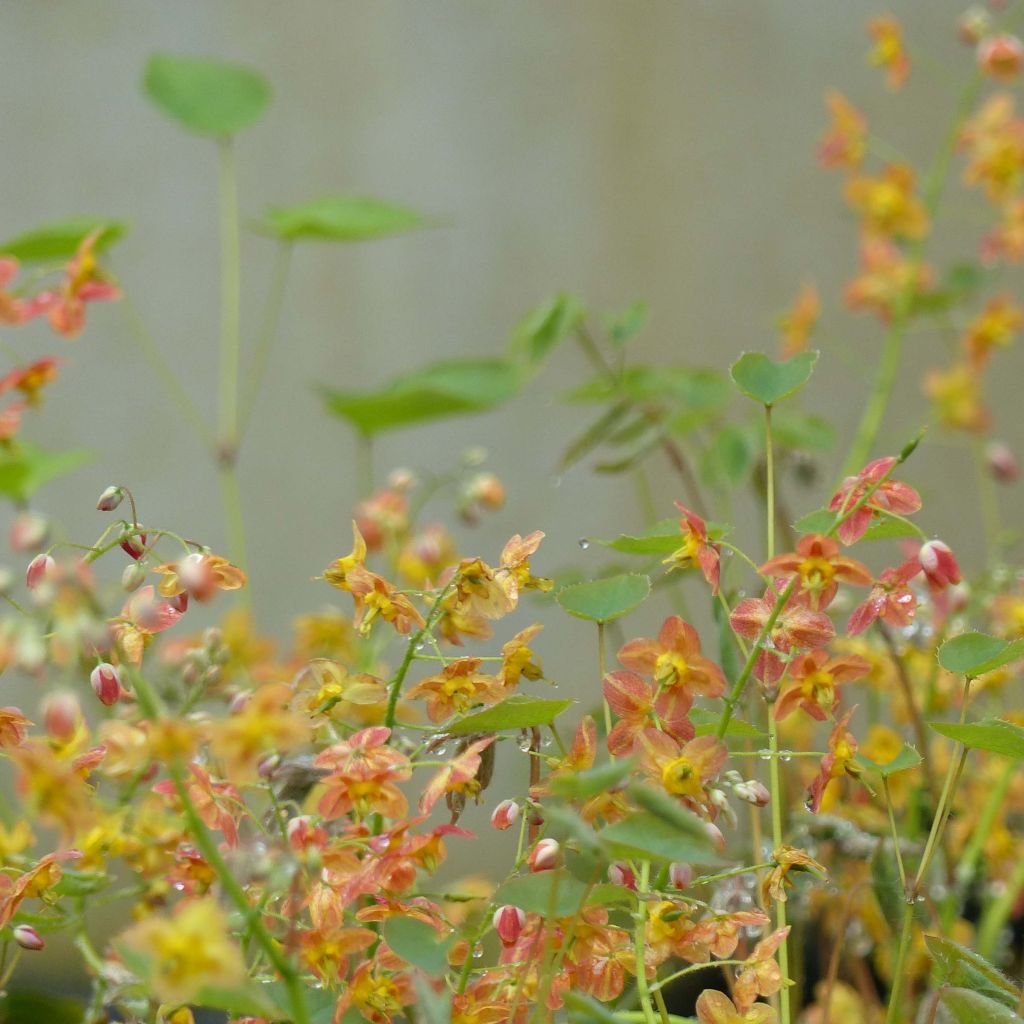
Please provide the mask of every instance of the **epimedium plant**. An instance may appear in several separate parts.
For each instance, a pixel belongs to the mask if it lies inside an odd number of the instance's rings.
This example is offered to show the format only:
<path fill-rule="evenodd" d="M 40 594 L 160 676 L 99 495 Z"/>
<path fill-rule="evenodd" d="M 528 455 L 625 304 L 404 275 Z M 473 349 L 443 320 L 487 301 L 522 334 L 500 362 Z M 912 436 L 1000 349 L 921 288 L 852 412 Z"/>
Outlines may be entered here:
<path fill-rule="evenodd" d="M 845 198 L 860 219 L 862 272 L 845 290 L 849 305 L 880 317 L 885 348 L 840 480 L 799 519 L 790 494 L 834 436 L 827 423 L 797 409 L 819 355 L 807 349 L 819 307 L 810 285 L 782 321 L 782 357 L 743 352 L 729 370 L 646 366 L 634 356 L 647 311 L 637 304 L 596 324 L 579 299 L 563 294 L 524 318 L 502 355 L 431 364 L 373 391 L 324 389 L 325 408 L 354 427 L 363 470 L 349 553 L 327 560 L 318 586 L 346 604 L 298 619 L 286 652 L 252 628 L 237 460 L 277 327 L 292 246 L 309 241 L 356 242 L 424 226 L 418 213 L 376 200 L 338 196 L 269 211 L 255 228 L 275 239 L 279 253 L 262 329 L 243 353 L 234 136 L 259 121 L 271 92 L 257 72 L 204 59 L 157 56 L 146 69 L 144 90 L 162 112 L 218 148 L 222 207 L 222 321 L 217 426 L 210 427 L 104 263 L 125 226 L 105 221 L 67 221 L 0 244 L 0 319 L 12 328 L 43 316 L 61 336 L 80 333 L 90 301 L 116 302 L 129 313 L 138 342 L 221 471 L 231 557 L 142 519 L 129 485 L 110 485 L 97 504 L 113 521 L 91 545 L 49 544 L 46 520 L 29 505 L 45 480 L 80 463 L 82 452 L 45 453 L 21 438 L 21 425 L 61 369 L 56 356 L 13 368 L 0 386 L 21 396 L 0 410 L 0 488 L 18 507 L 10 545 L 29 556 L 23 595 L 8 586 L 0 642 L 4 665 L 37 677 L 74 676 L 78 689 L 45 688 L 38 709 L 0 709 L 0 745 L 18 792 L 0 827 L 0 972 L 9 985 L 22 955 L 45 957 L 51 932 L 69 933 L 91 979 L 91 995 L 67 1019 L 190 1024 L 202 1008 L 244 1024 L 631 1022 L 733 1024 L 1018 1020 L 1023 1007 L 1016 933 L 1024 884 L 1019 826 L 1024 729 L 1008 703 L 1024 657 L 1024 596 L 991 484 L 1017 473 L 1010 451 L 987 442 L 993 420 L 980 400 L 984 372 L 1024 321 L 1007 293 L 976 304 L 1004 263 L 1019 260 L 1024 151 L 1008 85 L 1020 75 L 1024 46 L 987 12 L 971 9 L 958 27 L 978 62 L 922 190 L 849 101 L 833 93 L 821 162 L 846 171 Z M 543 577 L 543 532 L 514 533 L 496 556 L 467 554 L 427 512 L 443 501 L 467 524 L 502 508 L 505 488 L 474 452 L 438 479 L 401 468 L 374 486 L 373 438 L 444 416 L 478 414 L 517 397 L 565 342 L 575 343 L 594 374 L 568 397 L 600 411 L 566 448 L 558 471 L 596 458 L 600 472 L 633 475 L 644 527 L 603 542 L 609 570 L 589 579 Z M 992 564 L 964 580 L 955 554 L 916 523 L 923 503 L 912 481 L 920 435 L 876 451 L 910 328 L 954 336 L 955 363 L 925 379 L 941 427 L 974 437 Z M 966 184 L 984 186 L 1001 219 L 973 259 L 940 276 L 925 263 L 925 243 L 958 149 L 966 153 Z M 539 653 L 568 615 L 592 624 L 594 648 L 583 701 L 552 696 Z M 472 843 L 476 823 L 509 839 L 483 873 L 457 878 L 443 868 L 448 846 Z M 911 71 L 898 22 L 872 20 L 873 59 L 899 89 Z M 742 543 L 725 521 L 744 486 L 763 509 L 764 534 Z M 672 467 L 677 509 L 664 516 L 649 471 L 655 457 Z M 188 635 L 195 606 L 237 600 L 218 627 Z M 129 909 L 134 920 L 108 940 L 92 931 L 97 910 Z M 675 609 L 636 626 L 659 592 Z"/>

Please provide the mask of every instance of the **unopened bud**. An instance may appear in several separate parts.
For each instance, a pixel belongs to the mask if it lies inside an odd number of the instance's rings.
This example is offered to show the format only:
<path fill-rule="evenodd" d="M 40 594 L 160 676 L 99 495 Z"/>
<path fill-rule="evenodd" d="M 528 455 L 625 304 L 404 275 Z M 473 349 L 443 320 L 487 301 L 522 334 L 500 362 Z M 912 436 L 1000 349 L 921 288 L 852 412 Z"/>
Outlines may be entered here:
<path fill-rule="evenodd" d="M 20 947 L 27 950 L 36 951 L 42 950 L 45 946 L 44 940 L 35 928 L 29 925 L 23 924 L 16 926 L 13 930 L 13 937 Z"/>
<path fill-rule="evenodd" d="M 47 696 L 41 707 L 44 727 L 48 735 L 58 741 L 63 742 L 72 738 L 82 720 L 81 708 L 77 697 L 69 691 L 58 691 Z"/>
<path fill-rule="evenodd" d="M 53 558 L 47 554 L 38 554 L 29 564 L 26 571 L 26 586 L 31 590 L 35 589 L 56 569 L 56 564 Z"/>
<path fill-rule="evenodd" d="M 142 557 L 146 550 L 147 536 L 143 533 L 128 533 L 120 540 L 120 547 L 133 559 L 138 560 Z"/>
<path fill-rule="evenodd" d="M 629 889 L 635 891 L 637 886 L 637 880 L 635 875 L 627 863 L 621 862 L 614 862 L 607 868 L 607 876 L 609 881 L 614 884 L 624 886 Z"/>
<path fill-rule="evenodd" d="M 146 575 L 145 571 L 136 561 L 126 566 L 122 574 L 121 581 L 122 588 L 127 592 L 134 592 L 144 582 Z"/>
<path fill-rule="evenodd" d="M 770 792 L 759 780 L 748 780 L 735 785 L 733 791 L 738 798 L 757 807 L 767 806 L 770 801 Z"/>
<path fill-rule="evenodd" d="M 94 668 L 90 676 L 90 682 L 94 692 L 102 703 L 107 706 L 111 706 L 117 702 L 121 694 L 121 684 L 119 674 L 116 668 L 111 664 L 104 662 Z"/>
<path fill-rule="evenodd" d="M 501 508 L 505 502 L 506 494 L 504 486 L 498 477 L 492 473 L 479 473 L 471 480 L 467 489 L 469 497 L 485 508 L 491 510 L 496 510 Z"/>
<path fill-rule="evenodd" d="M 960 40 L 968 46 L 976 46 L 989 32 L 991 28 L 991 18 L 989 14 L 984 8 L 977 6 L 972 6 L 965 11 L 957 21 L 957 33 Z"/>
<path fill-rule="evenodd" d="M 491 816 L 491 825 L 496 829 L 502 831 L 509 829 L 518 819 L 520 815 L 520 808 L 517 802 L 509 798 L 500 802 L 495 808 Z"/>
<path fill-rule="evenodd" d="M 1011 448 L 1003 442 L 993 441 L 986 448 L 986 459 L 988 467 L 994 479 L 1001 483 L 1013 483 L 1019 478 L 1020 470 L 1018 461 Z"/>
<path fill-rule="evenodd" d="M 493 916 L 492 921 L 495 930 L 504 945 L 509 946 L 514 944 L 520 936 L 526 923 L 526 915 L 520 908 L 510 905 L 503 905 L 497 909 Z"/>
<path fill-rule="evenodd" d="M 561 862 L 561 850 L 560 845 L 555 839 L 542 839 L 532 849 L 527 859 L 527 863 L 531 871 L 535 873 L 555 869 Z"/>
<path fill-rule="evenodd" d="M 977 52 L 978 65 L 984 73 L 997 80 L 1006 82 L 1014 79 L 1019 73 L 1024 62 L 1024 46 L 1017 37 L 1009 34 L 1000 34 L 983 39 L 979 44 Z"/>
<path fill-rule="evenodd" d="M 10 548 L 14 551 L 21 552 L 36 551 L 45 542 L 50 530 L 49 520 L 41 514 L 26 510 L 18 513 L 15 517 L 10 530 L 9 539 Z"/>
<path fill-rule="evenodd" d="M 107 512 L 115 510 L 122 502 L 125 496 L 125 492 L 123 488 L 118 486 L 110 486 L 103 491 L 98 500 L 96 506 L 97 510 Z"/>
<path fill-rule="evenodd" d="M 929 583 L 939 589 L 959 583 L 961 579 L 960 570 L 956 559 L 948 545 L 939 540 L 933 540 L 925 543 L 919 549 L 918 560 Z"/>
<path fill-rule="evenodd" d="M 412 470 L 405 468 L 396 468 L 388 475 L 388 486 L 395 491 L 403 492 L 407 492 L 413 489 L 419 481 Z"/>
<path fill-rule="evenodd" d="M 669 883 L 673 887 L 680 890 L 685 889 L 689 886 L 692 881 L 694 874 L 692 867 L 688 864 L 680 862 L 674 862 L 669 865 L 668 874 Z"/>
<path fill-rule="evenodd" d="M 708 822 L 704 822 L 703 827 L 705 832 L 712 844 L 720 851 L 724 851 L 726 847 L 726 841 L 725 837 L 719 828 L 714 823 Z"/>

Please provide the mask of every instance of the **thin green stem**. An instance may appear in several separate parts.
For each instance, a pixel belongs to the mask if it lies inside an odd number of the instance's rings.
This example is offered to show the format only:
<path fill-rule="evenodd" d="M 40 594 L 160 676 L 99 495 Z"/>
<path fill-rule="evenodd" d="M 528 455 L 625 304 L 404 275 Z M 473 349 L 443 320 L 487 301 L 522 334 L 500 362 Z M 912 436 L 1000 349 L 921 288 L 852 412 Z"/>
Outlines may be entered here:
<path fill-rule="evenodd" d="M 237 445 L 240 353 L 241 346 L 240 329 L 240 250 L 237 184 L 233 145 L 230 139 L 226 138 L 219 142 L 219 173 L 221 260 L 221 324 L 219 402 L 219 429 L 221 446 L 232 449 Z"/>
<path fill-rule="evenodd" d="M 897 1024 L 903 1018 L 902 1000 L 906 971 L 906 961 L 910 949 L 913 927 L 915 903 L 912 897 L 905 903 L 901 931 L 886 1016 L 884 1024 Z"/>
<path fill-rule="evenodd" d="M 901 851 L 900 840 L 895 819 L 895 815 L 887 776 L 883 775 L 882 780 L 883 792 L 890 826 L 891 836 L 901 884 L 901 890 L 905 895 L 907 891 L 907 877 Z"/>
<path fill-rule="evenodd" d="M 956 873 L 957 881 L 965 889 L 970 885 L 974 878 L 977 865 L 1003 804 L 1017 769 L 1017 762 L 1008 759 L 1002 771 L 991 791 L 976 825 L 971 831 L 970 837 L 958 864 Z"/>
<path fill-rule="evenodd" d="M 987 907 L 982 916 L 978 932 L 978 953 L 990 960 L 994 958 L 1000 934 L 1010 917 L 1024 887 L 1024 856 L 1017 862 L 1000 895 Z"/>
<path fill-rule="evenodd" d="M 765 444 L 766 466 L 766 519 L 767 541 L 767 559 L 773 558 L 775 553 L 775 498 L 774 461 L 772 427 L 772 409 L 771 405 L 765 405 L 765 429 L 766 435 Z"/>
<path fill-rule="evenodd" d="M 357 437 L 357 490 L 360 498 L 369 498 L 373 492 L 374 482 L 373 435 L 358 432 Z"/>
<path fill-rule="evenodd" d="M 645 1024 L 658 1024 L 651 998 L 646 971 L 646 932 L 647 904 L 646 897 L 649 890 L 650 862 L 641 861 L 637 890 L 638 904 L 635 917 L 634 940 L 637 987 L 641 1008 L 644 1014 Z"/>
<path fill-rule="evenodd" d="M 782 815 L 784 796 L 778 740 L 778 724 L 774 714 L 774 705 L 769 703 L 768 711 L 769 748 L 772 754 L 769 769 L 769 785 L 771 796 L 771 807 L 773 848 L 778 850 L 783 844 L 783 826 Z M 792 1024 L 789 984 L 788 938 L 783 940 L 778 949 L 778 961 L 783 980 L 783 985 L 779 992 L 781 1024 Z M 776 929 L 787 928 L 787 906 L 785 901 L 777 900 L 775 904 L 776 918 Z"/>
<path fill-rule="evenodd" d="M 611 733 L 612 727 L 611 709 L 607 700 L 604 696 L 604 682 L 606 671 L 605 636 L 605 622 L 597 621 L 597 639 L 598 655 L 599 677 L 602 694 L 605 727 L 606 735 Z"/>

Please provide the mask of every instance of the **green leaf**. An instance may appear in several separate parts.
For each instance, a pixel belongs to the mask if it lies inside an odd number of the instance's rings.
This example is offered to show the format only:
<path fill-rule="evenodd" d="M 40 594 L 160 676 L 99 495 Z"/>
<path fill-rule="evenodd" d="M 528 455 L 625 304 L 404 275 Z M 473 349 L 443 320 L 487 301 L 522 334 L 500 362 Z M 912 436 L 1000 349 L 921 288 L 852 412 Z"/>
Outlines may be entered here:
<path fill-rule="evenodd" d="M 1005 720 L 991 718 L 976 722 L 963 724 L 939 722 L 930 722 L 929 725 L 940 734 L 961 743 L 968 749 L 978 749 L 1019 760 L 1024 759 L 1024 729 Z"/>
<path fill-rule="evenodd" d="M 1021 1018 L 1009 1007 L 974 991 L 964 988 L 949 988 L 942 992 L 942 1001 L 950 1013 L 955 1024 L 1020 1024 Z"/>
<path fill-rule="evenodd" d="M 872 522 L 862 540 L 875 540 L 913 538 L 920 538 L 920 531 L 911 524 L 900 519 L 887 516 L 882 512 L 880 518 Z M 793 526 L 798 533 L 814 533 L 823 534 L 828 532 L 835 522 L 836 514 L 826 509 L 818 509 L 800 518 Z"/>
<path fill-rule="evenodd" d="M 7 991 L 0 999 L 0 1018 L 7 1024 L 77 1024 L 81 1024 L 83 1017 L 83 1010 L 81 1004 L 73 1000 L 31 991 Z"/>
<path fill-rule="evenodd" d="M 262 986 L 256 982 L 232 987 L 204 986 L 191 1001 L 197 1006 L 224 1011 L 234 1016 L 276 1017 L 280 1009 L 268 997 Z"/>
<path fill-rule="evenodd" d="M 644 328 L 649 316 L 649 308 L 646 303 L 638 301 L 632 304 L 619 314 L 608 318 L 608 333 L 613 344 L 618 348 L 622 348 Z"/>
<path fill-rule="evenodd" d="M 520 370 L 504 361 L 466 359 L 438 363 L 399 377 L 378 391 L 358 392 L 325 389 L 324 396 L 328 410 L 349 421 L 355 429 L 366 435 L 405 427 L 418 423 L 460 415 L 478 413 L 494 408 L 515 395 L 521 383 Z"/>
<path fill-rule="evenodd" d="M 802 352 L 783 362 L 776 362 L 761 353 L 745 353 L 731 366 L 731 376 L 740 391 L 752 399 L 770 407 L 801 390 L 810 378 L 818 356 L 817 351 Z"/>
<path fill-rule="evenodd" d="M 569 401 L 604 403 L 612 399 L 625 397 L 636 402 L 659 400 L 684 406 L 689 415 L 717 412 L 727 404 L 730 398 L 730 389 L 724 376 L 716 370 L 685 367 L 659 367 L 631 366 L 613 381 L 602 374 L 566 395 Z"/>
<path fill-rule="evenodd" d="M 746 479 L 753 464 L 753 455 L 746 432 L 735 425 L 727 424 L 716 432 L 711 443 L 704 452 L 701 461 L 701 476 L 711 484 L 727 491 L 734 489 Z"/>
<path fill-rule="evenodd" d="M 71 472 L 95 458 L 95 453 L 85 449 L 74 449 L 61 452 L 48 452 L 24 442 L 17 449 L 0 452 L 0 494 L 19 500 L 28 500 L 38 489 L 51 480 Z"/>
<path fill-rule="evenodd" d="M 800 534 L 819 534 L 827 532 L 832 526 L 835 520 L 835 513 L 825 509 L 818 509 L 803 516 L 793 524 L 794 529 Z"/>
<path fill-rule="evenodd" d="M 711 851 L 708 839 L 698 827 L 682 829 L 649 811 L 640 811 L 603 828 L 599 834 L 601 840 L 613 857 L 620 858 L 640 857 L 672 861 L 711 863 L 717 861 L 717 856 Z"/>
<path fill-rule="evenodd" d="M 1016 1008 L 1020 998 L 1020 989 L 981 955 L 942 936 L 926 935 L 925 942 L 936 966 L 940 982 L 971 989 Z"/>
<path fill-rule="evenodd" d="M 514 695 L 497 705 L 465 716 L 443 729 L 447 734 L 455 736 L 549 725 L 561 714 L 574 704 L 574 700 L 534 698 L 523 695 Z"/>
<path fill-rule="evenodd" d="M 586 770 L 553 777 L 549 783 L 551 790 L 555 795 L 571 800 L 586 800 L 608 791 L 625 779 L 636 766 L 628 757 L 609 761 Z"/>
<path fill-rule="evenodd" d="M 383 926 L 383 937 L 389 947 L 402 959 L 410 964 L 423 970 L 432 977 L 443 976 L 447 969 L 447 949 L 450 943 L 440 938 L 436 929 L 427 923 L 412 917 L 392 917 L 387 919 Z"/>
<path fill-rule="evenodd" d="M 940 666 L 950 672 L 961 675 L 975 677 L 1024 657 L 1024 639 L 1011 642 L 979 632 L 969 632 L 948 640 L 941 645 L 937 655 Z"/>
<path fill-rule="evenodd" d="M 648 576 L 640 574 L 624 574 L 565 587 L 555 597 L 563 609 L 573 616 L 590 621 L 605 623 L 621 617 L 638 607 L 650 594 L 651 584 Z"/>
<path fill-rule="evenodd" d="M 886 778 L 898 773 L 915 767 L 922 762 L 922 758 L 918 751 L 913 746 L 905 744 L 900 753 L 890 761 L 884 764 L 880 764 L 871 760 L 863 755 L 858 753 L 855 757 L 855 762 L 864 769 L 875 772 L 880 776 Z"/>
<path fill-rule="evenodd" d="M 98 892 L 107 887 L 111 881 L 110 877 L 103 872 L 79 871 L 69 868 L 64 868 L 59 882 L 53 888 L 58 895 L 82 896 Z"/>
<path fill-rule="evenodd" d="M 122 222 L 89 218 L 78 218 L 43 226 L 10 239 L 0 245 L 0 254 L 11 256 L 24 263 L 43 262 L 61 262 L 73 258 L 82 240 L 97 231 L 96 251 L 103 251 L 120 239 L 127 230 L 127 225 Z"/>
<path fill-rule="evenodd" d="M 595 540 L 598 544 L 624 554 L 641 555 L 670 554 L 681 546 L 681 532 L 678 518 L 668 518 L 660 521 L 639 535 L 621 535 L 614 540 Z"/>
<path fill-rule="evenodd" d="M 716 734 L 721 717 L 721 712 L 713 712 L 703 708 L 692 708 L 689 716 L 695 727 L 697 736 Z M 749 723 L 740 719 L 732 717 L 726 729 L 725 737 L 732 737 L 756 739 L 763 738 L 766 734 Z"/>
<path fill-rule="evenodd" d="M 893 934 L 898 936 L 902 924 L 904 912 L 907 904 L 899 874 L 892 841 L 887 837 L 879 841 L 871 860 L 872 889 L 880 910 Z M 925 911 L 923 905 L 915 905 L 914 916 L 920 922 L 924 921 Z"/>
<path fill-rule="evenodd" d="M 541 306 L 527 313 L 514 329 L 508 344 L 509 357 L 533 367 L 537 366 L 545 360 L 555 348 L 573 333 L 583 320 L 585 313 L 583 306 L 575 296 L 563 292 Z"/>
<path fill-rule="evenodd" d="M 346 242 L 370 240 L 398 234 L 423 227 L 425 223 L 423 217 L 413 209 L 368 197 L 344 196 L 328 196 L 299 205 L 271 208 L 256 229 L 286 241 L 315 241 Z"/>
<path fill-rule="evenodd" d="M 586 895 L 586 885 L 562 869 L 558 869 L 520 876 L 512 879 L 500 886 L 492 899 L 494 905 L 512 904 L 529 913 L 535 913 L 547 916 L 551 912 L 554 917 L 566 917 L 574 914 Z"/>
<path fill-rule="evenodd" d="M 421 976 L 417 976 L 414 980 L 416 996 L 417 1019 L 422 1019 L 425 1024 L 450 1024 L 451 1018 L 451 994 L 447 989 L 442 987 L 441 991 L 437 991 Z M 365 1021 L 364 1017 L 360 1014 L 360 1021 Z"/>
<path fill-rule="evenodd" d="M 629 414 L 631 410 L 630 403 L 620 403 L 610 407 L 568 445 L 560 460 L 559 468 L 563 471 L 574 465 L 607 440 Z"/>
<path fill-rule="evenodd" d="M 248 68 L 205 58 L 156 55 L 148 61 L 143 80 L 144 91 L 161 111 L 190 131 L 207 136 L 224 137 L 233 135 L 258 121 L 270 103 L 271 95 L 269 84 L 260 74 Z"/>
<path fill-rule="evenodd" d="M 782 409 L 773 413 L 772 426 L 774 440 L 783 446 L 792 449 L 826 453 L 835 447 L 836 431 L 832 424 L 821 417 L 789 409 Z"/>

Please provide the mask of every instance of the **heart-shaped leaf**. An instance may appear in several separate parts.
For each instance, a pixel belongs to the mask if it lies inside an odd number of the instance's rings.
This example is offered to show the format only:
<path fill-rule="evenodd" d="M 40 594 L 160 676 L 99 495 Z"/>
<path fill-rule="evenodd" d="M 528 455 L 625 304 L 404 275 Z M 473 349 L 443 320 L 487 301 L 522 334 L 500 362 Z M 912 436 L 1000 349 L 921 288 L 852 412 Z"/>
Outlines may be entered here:
<path fill-rule="evenodd" d="M 397 234 L 423 227 L 425 222 L 422 216 L 412 209 L 372 198 L 347 196 L 329 196 L 300 205 L 271 209 L 257 226 L 258 230 L 287 241 L 323 241 L 342 242 L 363 241 Z"/>
<path fill-rule="evenodd" d="M 744 353 L 731 367 L 731 376 L 740 391 L 749 397 L 769 407 L 798 392 L 810 380 L 818 355 L 817 351 L 802 352 L 783 362 L 776 362 L 761 353 Z"/>
<path fill-rule="evenodd" d="M 121 222 L 91 218 L 77 218 L 43 226 L 22 234 L 0 244 L 0 254 L 11 256 L 25 263 L 42 262 L 59 262 L 67 260 L 74 256 L 81 242 L 90 235 L 96 233 L 95 251 L 102 251 L 120 239 L 127 230 L 127 226 Z"/>
<path fill-rule="evenodd" d="M 521 382 L 520 369 L 502 360 L 479 360 L 465 359 L 435 364 L 398 378 L 378 391 L 358 392 L 325 389 L 323 393 L 328 410 L 346 419 L 361 433 L 370 435 L 433 420 L 485 411 L 501 404 L 516 394 Z"/>
<path fill-rule="evenodd" d="M 605 623 L 623 616 L 643 603 L 650 593 L 651 586 L 649 577 L 641 574 L 624 574 L 565 587 L 557 594 L 557 602 L 570 614 L 579 618 L 601 623 Z"/>
<path fill-rule="evenodd" d="M 1011 642 L 979 632 L 971 632 L 949 639 L 938 650 L 938 660 L 941 667 L 956 674 L 975 677 L 1000 667 L 1013 661 L 1024 658 L 1024 639 Z"/>
<path fill-rule="evenodd" d="M 929 722 L 930 726 L 938 733 L 964 745 L 966 748 L 982 750 L 1019 760 L 1024 759 L 1024 729 L 1005 720 L 992 718 L 966 724 L 938 722 Z"/>
<path fill-rule="evenodd" d="M 468 715 L 445 727 L 445 732 L 454 736 L 485 732 L 494 732 L 510 729 L 519 729 L 551 724 L 557 717 L 573 705 L 575 701 L 537 698 L 520 695 L 514 695 L 497 705 Z"/>
<path fill-rule="evenodd" d="M 443 976 L 447 968 L 447 948 L 449 944 L 443 941 L 434 927 L 424 921 L 410 917 L 391 917 L 386 920 L 382 929 L 384 939 L 392 950 L 402 959 L 435 977 Z"/>
<path fill-rule="evenodd" d="M 248 68 L 211 59 L 165 55 L 154 55 L 147 64 L 143 82 L 144 91 L 161 111 L 190 131 L 207 136 L 230 137 L 258 121 L 270 103 L 271 91 L 268 83 L 260 74 Z"/>

